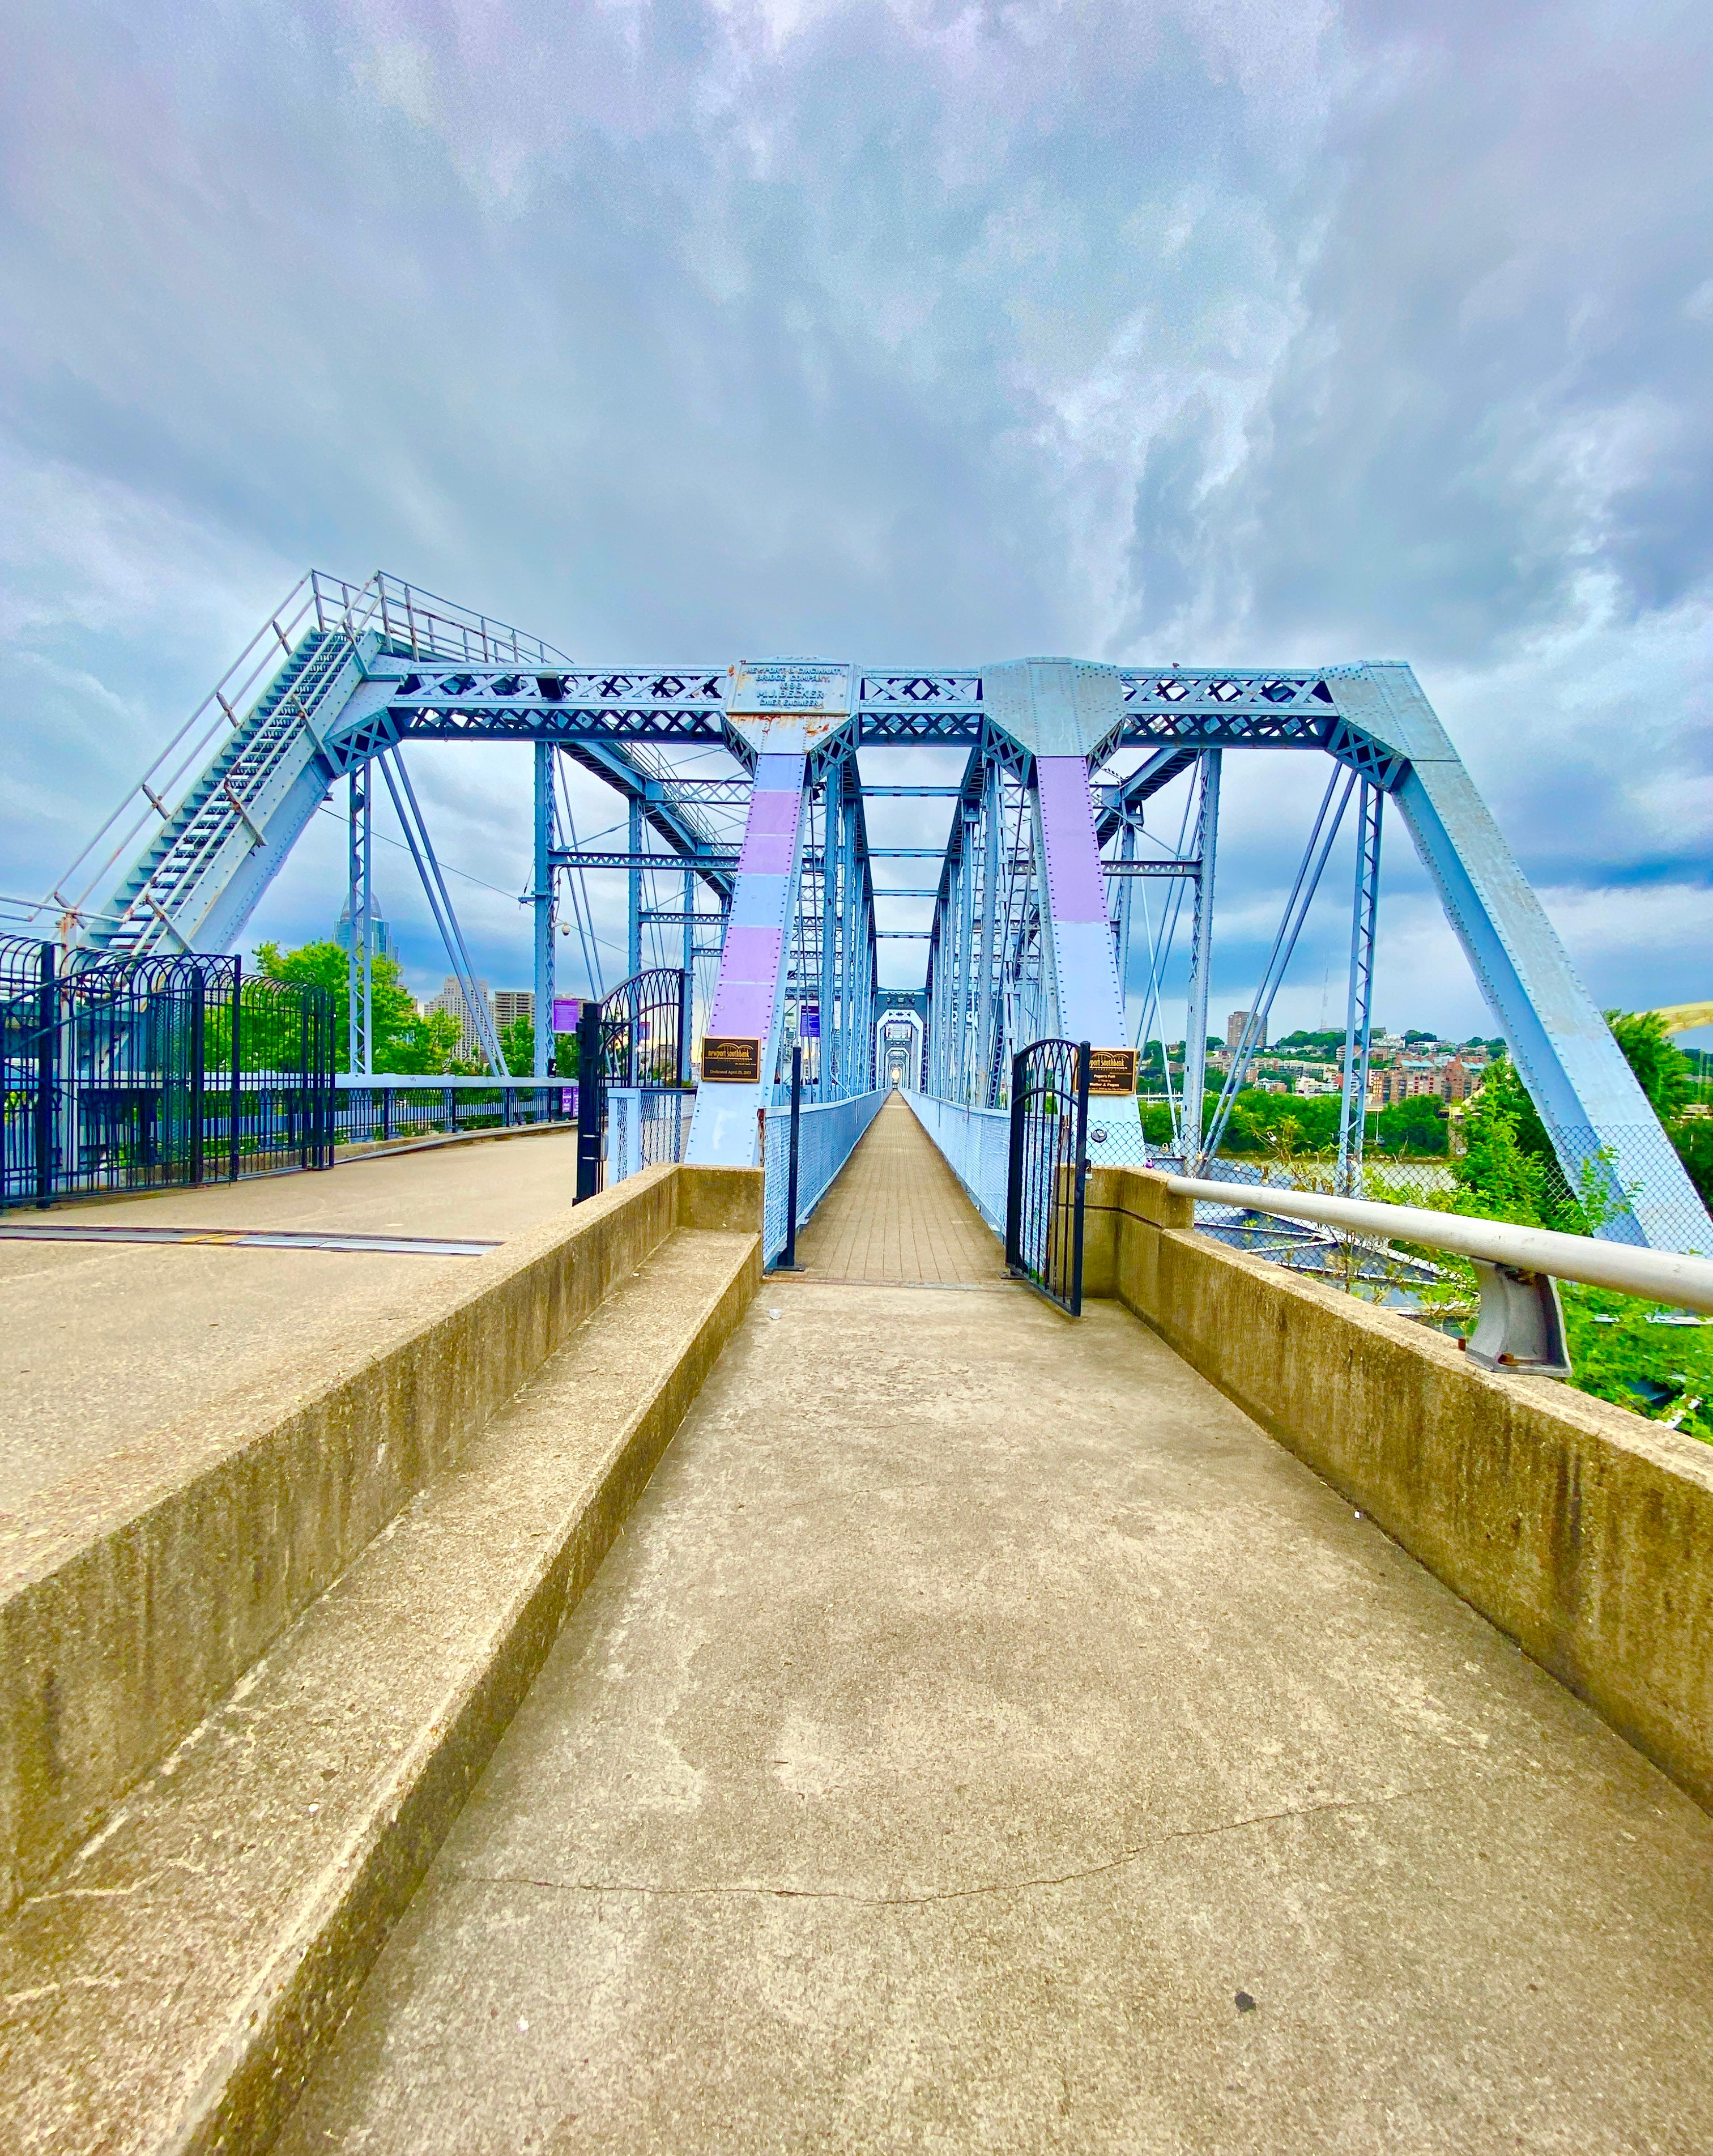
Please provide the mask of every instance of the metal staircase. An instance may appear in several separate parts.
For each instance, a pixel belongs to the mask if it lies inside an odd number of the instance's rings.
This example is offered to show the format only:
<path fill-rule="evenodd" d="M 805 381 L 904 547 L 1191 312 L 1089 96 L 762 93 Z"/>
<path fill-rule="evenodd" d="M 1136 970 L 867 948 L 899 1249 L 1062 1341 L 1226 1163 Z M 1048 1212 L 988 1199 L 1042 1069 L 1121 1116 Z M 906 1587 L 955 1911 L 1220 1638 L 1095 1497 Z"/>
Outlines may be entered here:
<path fill-rule="evenodd" d="M 208 886 L 229 875 L 232 854 L 252 852 L 265 844 L 267 824 L 277 801 L 319 752 L 313 717 L 355 652 L 343 629 L 335 631 L 313 629 L 300 641 L 259 701 L 193 785 L 115 895 L 115 922 L 100 924 L 85 942 L 116 957 L 196 947 L 197 932 L 217 893 Z"/>
<path fill-rule="evenodd" d="M 238 933 L 257 897 L 337 774 L 322 746 L 343 705 L 375 656 L 531 665 L 569 663 L 553 647 L 379 573 L 359 587 L 315 571 L 295 588 L 56 886 L 54 895 L 77 948 L 117 957 L 223 948 Z M 118 877 L 103 911 L 90 908 L 108 875 Z"/>

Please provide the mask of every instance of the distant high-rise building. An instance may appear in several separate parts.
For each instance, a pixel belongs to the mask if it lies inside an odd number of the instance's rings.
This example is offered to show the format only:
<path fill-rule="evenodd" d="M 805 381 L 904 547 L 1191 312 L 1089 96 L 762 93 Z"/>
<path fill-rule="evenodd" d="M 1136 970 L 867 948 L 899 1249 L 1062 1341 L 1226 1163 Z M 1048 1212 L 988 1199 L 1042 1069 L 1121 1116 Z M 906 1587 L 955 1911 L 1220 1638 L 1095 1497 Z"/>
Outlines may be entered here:
<path fill-rule="evenodd" d="M 521 1019 L 533 1023 L 536 1001 L 532 990 L 494 990 L 491 999 L 496 1028 L 502 1031 L 508 1025 Z"/>
<path fill-rule="evenodd" d="M 445 1011 L 459 1020 L 460 1030 L 456 1053 L 461 1060 L 479 1060 L 481 1055 L 479 1022 L 455 977 L 448 976 L 440 993 L 430 998 L 423 1006 L 427 1015 Z M 476 992 L 491 1012 L 494 998 L 486 982 L 479 978 L 473 983 Z"/>
<path fill-rule="evenodd" d="M 372 907 L 369 917 L 369 947 L 372 956 L 391 957 L 397 956 L 390 927 L 377 907 Z M 351 904 L 348 897 L 336 925 L 335 939 L 341 949 L 349 952 L 352 947 L 353 932 Z"/>
<path fill-rule="evenodd" d="M 1240 1045 L 1245 1028 L 1249 1024 L 1251 1014 L 1249 1011 L 1233 1011 L 1228 1014 L 1225 1038 L 1227 1049 L 1234 1050 Z M 1256 1045 L 1264 1048 L 1266 1045 L 1264 1025 L 1260 1032 Z"/>

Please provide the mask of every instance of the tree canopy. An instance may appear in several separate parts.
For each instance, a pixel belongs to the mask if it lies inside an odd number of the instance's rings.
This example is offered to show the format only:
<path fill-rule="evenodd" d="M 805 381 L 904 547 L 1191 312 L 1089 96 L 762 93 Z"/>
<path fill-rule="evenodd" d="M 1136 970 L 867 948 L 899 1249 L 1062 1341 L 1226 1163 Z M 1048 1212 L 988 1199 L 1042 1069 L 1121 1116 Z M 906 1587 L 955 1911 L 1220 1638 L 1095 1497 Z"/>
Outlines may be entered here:
<path fill-rule="evenodd" d="M 422 1014 L 405 987 L 399 963 L 388 956 L 376 956 L 371 963 L 372 1063 L 377 1074 L 436 1075 L 456 1070 L 460 1028 L 449 1013 Z M 336 1069 L 349 1070 L 349 963 L 347 952 L 336 942 L 321 940 L 289 951 L 269 941 L 258 945 L 254 958 L 260 977 L 284 983 L 323 988 L 331 992 L 335 1011 L 334 1041 Z"/>

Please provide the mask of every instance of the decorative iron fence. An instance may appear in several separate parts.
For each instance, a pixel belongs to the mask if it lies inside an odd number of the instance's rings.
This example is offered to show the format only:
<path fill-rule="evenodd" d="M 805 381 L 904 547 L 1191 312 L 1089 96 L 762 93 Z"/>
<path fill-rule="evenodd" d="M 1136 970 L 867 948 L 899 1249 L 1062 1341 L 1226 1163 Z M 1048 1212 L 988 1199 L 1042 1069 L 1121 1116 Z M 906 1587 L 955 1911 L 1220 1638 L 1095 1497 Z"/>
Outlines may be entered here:
<path fill-rule="evenodd" d="M 187 1186 L 283 1168 L 330 1166 L 333 1137 L 333 1006 L 328 992 L 245 978 L 238 957 L 203 954 L 74 962 L 63 970 L 55 944 L 0 937 L 0 1205 L 46 1204 L 64 1196 Z"/>
<path fill-rule="evenodd" d="M 1081 1309 L 1090 1058 L 1089 1045 L 1044 1039 L 1018 1052 L 1013 1065 L 1006 1242 L 1007 1266 L 1075 1317 Z"/>
<path fill-rule="evenodd" d="M 646 1166 L 681 1159 L 687 1126 L 683 1107 L 688 1101 L 689 977 L 682 969 L 647 969 L 618 986 L 601 1004 L 586 1003 L 578 1027 L 578 1152 L 576 1199 L 579 1203 Z"/>

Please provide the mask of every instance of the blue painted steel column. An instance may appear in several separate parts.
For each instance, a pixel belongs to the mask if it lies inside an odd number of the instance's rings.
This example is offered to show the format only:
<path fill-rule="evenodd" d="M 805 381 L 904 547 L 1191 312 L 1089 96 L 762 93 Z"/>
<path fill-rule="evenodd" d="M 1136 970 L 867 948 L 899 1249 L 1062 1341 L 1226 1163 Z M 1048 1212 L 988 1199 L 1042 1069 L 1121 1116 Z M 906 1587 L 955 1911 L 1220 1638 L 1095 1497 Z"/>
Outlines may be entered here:
<path fill-rule="evenodd" d="M 1373 965 L 1384 793 L 1365 779 L 1362 788 L 1357 846 L 1344 1070 L 1341 1084 L 1336 1188 L 1349 1194 L 1359 1187 L 1365 1139 L 1371 1048 Z"/>
<path fill-rule="evenodd" d="M 1042 755 L 1036 757 L 1034 795 L 1046 902 L 1044 916 L 1060 1036 L 1102 1047 L 1127 1046 L 1122 1000 L 1095 825 L 1087 766 L 1082 755 Z"/>
<path fill-rule="evenodd" d="M 800 871 L 807 755 L 793 753 L 759 753 L 708 1031 L 716 1037 L 756 1038 L 761 1043 L 760 1082 L 755 1086 L 708 1081 L 705 1073 L 700 1084 L 686 1158 L 695 1165 L 758 1165 L 757 1112 L 770 1101 L 779 1045 L 790 921 Z"/>
<path fill-rule="evenodd" d="M 641 870 L 633 865 L 628 874 L 628 977 L 633 977 L 642 970 L 642 932 L 643 877 Z M 633 798 L 628 802 L 628 848 L 633 861 L 643 848 L 644 826 L 640 798 Z"/>
<path fill-rule="evenodd" d="M 1408 758 L 1410 768 L 1394 789 L 1395 799 L 1489 1004 L 1500 1018 L 1516 1063 L 1573 1190 L 1590 1177 L 1603 1185 L 1610 1216 L 1600 1232 L 1608 1239 L 1669 1249 L 1713 1251 L 1713 1224 L 1687 1173 L 1430 706 L 1406 665 L 1377 665 L 1336 682 L 1339 708 L 1371 737 Z"/>
<path fill-rule="evenodd" d="M 834 1098 L 834 1029 L 831 1016 L 836 982 L 838 835 L 842 773 L 835 767 L 826 773 L 823 792 L 820 923 L 821 933 L 815 1098 L 823 1103 Z"/>
<path fill-rule="evenodd" d="M 695 919 L 696 885 L 694 873 L 687 870 L 683 876 L 682 909 L 685 917 L 682 926 L 682 968 L 685 979 L 680 1042 L 679 1078 L 681 1084 L 688 1085 L 690 1079 L 692 1042 L 695 1009 Z"/>
<path fill-rule="evenodd" d="M 364 767 L 356 767 L 348 775 L 347 917 L 350 932 L 347 951 L 347 1012 L 346 1071 L 354 1073 L 363 1068 L 362 1035 L 363 951 L 360 942 L 363 852 L 362 821 L 367 798 L 368 774 Z"/>
<path fill-rule="evenodd" d="M 1186 1173 L 1198 1173 L 1203 1153 L 1208 1018 L 1211 989 L 1212 944 L 1223 750 L 1212 749 L 1203 752 L 1195 850 L 1198 864 L 1194 907 L 1190 978 L 1187 994 L 1181 1102 L 1181 1148 Z M 1163 1016 L 1161 1035 L 1165 1056 Z"/>
<path fill-rule="evenodd" d="M 972 1096 L 976 1106 L 984 1109 L 992 1106 L 992 1079 L 994 1059 L 995 970 L 999 960 L 998 917 L 1001 887 L 999 851 L 1003 798 L 998 762 L 989 761 L 983 773 L 983 858 L 981 952 L 976 1034 L 977 1087 Z"/>
<path fill-rule="evenodd" d="M 534 858 L 532 893 L 534 941 L 534 1015 L 532 1075 L 546 1078 L 553 1070 L 555 1050 L 552 1006 L 555 987 L 555 950 L 554 871 L 551 862 L 553 833 L 553 744 L 537 741 L 534 748 Z"/>

